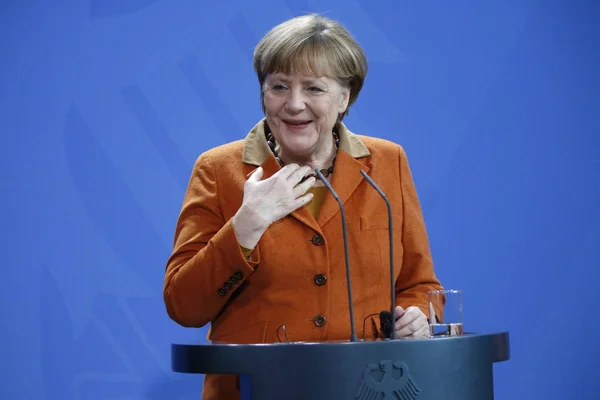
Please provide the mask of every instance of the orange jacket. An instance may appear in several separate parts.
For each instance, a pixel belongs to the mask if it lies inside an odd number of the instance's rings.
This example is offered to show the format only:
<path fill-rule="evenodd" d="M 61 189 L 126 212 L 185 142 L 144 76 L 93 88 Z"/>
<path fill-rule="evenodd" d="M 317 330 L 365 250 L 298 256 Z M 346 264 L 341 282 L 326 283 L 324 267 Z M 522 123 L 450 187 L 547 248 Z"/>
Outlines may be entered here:
<path fill-rule="evenodd" d="M 245 180 L 258 165 L 264 168 L 263 180 L 280 168 L 270 151 L 264 136 L 263 119 L 250 131 L 246 138 L 205 152 L 196 161 L 176 227 L 173 253 L 167 263 L 164 287 L 164 299 L 168 313 L 173 320 L 185 327 L 202 327 L 210 323 L 209 340 L 234 343 L 268 343 L 284 339 L 283 325 L 290 341 L 312 341 L 345 340 L 350 337 L 350 327 L 341 217 L 337 202 L 329 193 L 315 221 L 305 206 L 269 227 L 248 260 L 244 257 L 233 230 L 231 219 L 241 205 Z M 339 123 L 340 145 L 331 184 L 343 203 L 346 216 L 356 331 L 359 337 L 373 338 L 377 337 L 378 312 L 390 309 L 388 216 L 385 202 L 363 177 L 359 170 L 366 171 L 386 194 L 392 205 L 394 231 L 396 304 L 405 307 L 416 305 L 428 316 L 427 290 L 442 289 L 435 275 L 422 213 L 405 153 L 401 146 L 388 141 L 354 134 Z M 235 381 L 230 377 L 205 376 L 204 399 L 236 399 Z"/>

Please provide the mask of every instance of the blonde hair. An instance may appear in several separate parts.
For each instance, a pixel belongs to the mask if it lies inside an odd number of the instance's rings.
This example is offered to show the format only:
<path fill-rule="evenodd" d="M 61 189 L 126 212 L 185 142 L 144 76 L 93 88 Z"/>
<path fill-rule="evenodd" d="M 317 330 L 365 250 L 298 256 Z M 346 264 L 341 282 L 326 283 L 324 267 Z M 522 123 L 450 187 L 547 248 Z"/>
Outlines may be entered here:
<path fill-rule="evenodd" d="M 335 79 L 343 86 L 350 90 L 348 105 L 344 114 L 340 118 L 348 114 L 349 108 L 356 100 L 362 88 L 368 69 L 366 57 L 361 47 L 346 29 L 339 23 L 318 14 L 310 14 L 290 19 L 272 28 L 261 40 L 256 47 L 254 53 L 254 67 L 261 87 L 261 105 L 264 113 L 264 98 L 262 89 L 267 75 L 273 73 L 296 74 L 313 74 L 317 76 L 328 76 Z"/>

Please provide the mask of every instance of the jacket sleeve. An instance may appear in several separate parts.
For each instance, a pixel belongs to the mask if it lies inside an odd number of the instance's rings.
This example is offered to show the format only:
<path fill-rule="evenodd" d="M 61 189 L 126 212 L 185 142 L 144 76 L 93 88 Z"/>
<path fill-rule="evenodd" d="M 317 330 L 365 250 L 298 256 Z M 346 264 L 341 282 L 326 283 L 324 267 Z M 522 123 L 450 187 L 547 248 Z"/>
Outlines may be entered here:
<path fill-rule="evenodd" d="M 396 283 L 396 304 L 404 308 L 411 306 L 418 306 L 428 318 L 429 312 L 427 294 L 428 290 L 438 290 L 443 289 L 435 274 L 424 219 L 406 154 L 403 148 L 399 146 L 400 172 L 403 216 L 402 225 L 402 243 L 404 251 L 401 270 Z"/>
<path fill-rule="evenodd" d="M 173 252 L 167 261 L 163 294 L 167 312 L 171 319 L 184 327 L 203 327 L 214 319 L 224 307 L 233 293 L 253 272 L 260 260 L 259 249 L 255 249 L 250 260 L 246 259 L 238 243 L 231 220 L 225 220 L 220 209 L 217 179 L 214 167 L 209 157 L 203 155 L 197 159 L 185 194 L 181 211 L 176 225 Z"/>

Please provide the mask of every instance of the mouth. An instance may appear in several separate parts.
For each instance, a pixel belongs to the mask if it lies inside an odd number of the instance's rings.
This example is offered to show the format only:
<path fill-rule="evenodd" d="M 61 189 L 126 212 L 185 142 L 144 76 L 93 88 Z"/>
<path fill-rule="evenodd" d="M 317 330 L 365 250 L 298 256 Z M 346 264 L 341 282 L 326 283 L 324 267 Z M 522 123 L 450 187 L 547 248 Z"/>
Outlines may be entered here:
<path fill-rule="evenodd" d="M 282 121 L 289 127 L 293 129 L 302 129 L 308 126 L 312 121 L 310 120 L 293 120 L 283 119 Z"/>

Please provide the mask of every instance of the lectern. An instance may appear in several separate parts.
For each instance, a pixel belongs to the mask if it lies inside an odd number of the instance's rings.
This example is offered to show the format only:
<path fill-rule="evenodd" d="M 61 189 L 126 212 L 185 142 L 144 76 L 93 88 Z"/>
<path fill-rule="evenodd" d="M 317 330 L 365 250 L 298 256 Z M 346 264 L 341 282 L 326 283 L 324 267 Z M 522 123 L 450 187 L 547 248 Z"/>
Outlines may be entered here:
<path fill-rule="evenodd" d="M 172 344 L 172 369 L 177 372 L 203 374 L 236 374 L 240 376 L 241 400 L 487 400 L 494 398 L 493 381 L 493 363 L 509 360 L 509 332 L 489 334 L 467 333 L 461 336 L 349 342 L 328 342 L 318 343 L 300 342 L 240 345 L 234 344 Z"/>

